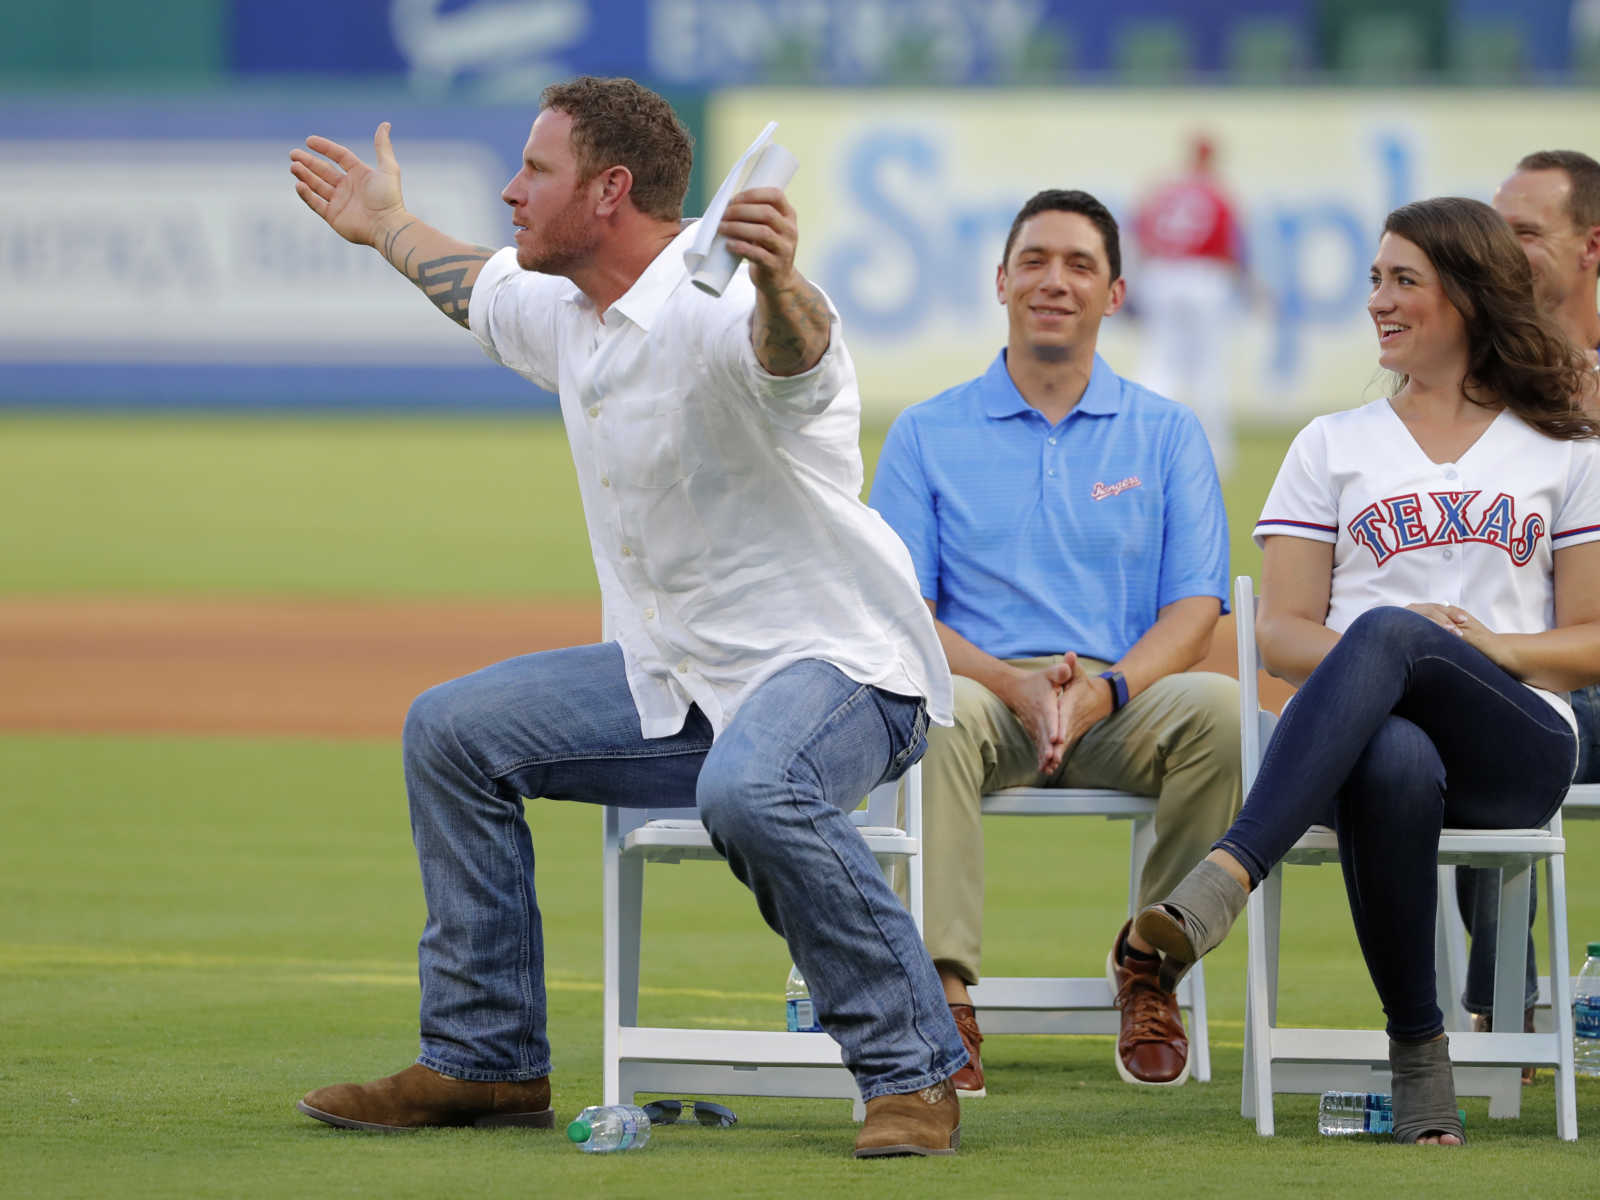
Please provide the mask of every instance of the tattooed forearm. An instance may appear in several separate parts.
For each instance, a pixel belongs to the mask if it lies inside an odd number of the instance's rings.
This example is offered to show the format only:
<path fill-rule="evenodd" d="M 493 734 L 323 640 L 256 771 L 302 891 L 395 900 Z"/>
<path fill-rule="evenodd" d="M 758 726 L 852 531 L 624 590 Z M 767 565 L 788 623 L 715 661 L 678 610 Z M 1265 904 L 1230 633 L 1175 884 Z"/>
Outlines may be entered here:
<path fill-rule="evenodd" d="M 493 254 L 492 250 L 456 240 L 407 215 L 391 228 L 383 230 L 373 243 L 386 260 L 416 285 L 441 312 L 461 326 L 467 327 L 471 292 L 482 266 Z"/>
<path fill-rule="evenodd" d="M 796 375 L 808 370 L 819 361 L 829 345 L 831 313 L 821 293 L 810 283 L 796 276 L 794 285 L 769 293 L 758 289 L 756 307 L 752 320 L 752 343 L 758 360 L 769 373 L 778 376 Z"/>
<path fill-rule="evenodd" d="M 462 326 L 467 328 L 470 297 L 478 271 L 494 252 L 478 246 L 471 253 L 448 255 L 420 263 L 414 275 L 407 274 L 443 313 Z"/>

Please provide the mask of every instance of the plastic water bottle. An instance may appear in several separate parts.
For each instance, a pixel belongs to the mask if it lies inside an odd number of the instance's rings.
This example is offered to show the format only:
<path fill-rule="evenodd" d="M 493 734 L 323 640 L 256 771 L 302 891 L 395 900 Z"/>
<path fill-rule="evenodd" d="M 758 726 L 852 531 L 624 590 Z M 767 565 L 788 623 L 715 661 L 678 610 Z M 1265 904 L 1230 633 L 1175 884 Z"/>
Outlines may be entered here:
<path fill-rule="evenodd" d="M 1335 1136 L 1362 1134 L 1392 1134 L 1394 1126 L 1392 1098 L 1389 1094 L 1336 1091 L 1324 1092 L 1319 1102 L 1318 1115 L 1319 1134 Z M 1458 1116 L 1464 1124 L 1466 1116 L 1464 1109 L 1457 1109 Z"/>
<path fill-rule="evenodd" d="M 1587 944 L 1587 958 L 1575 983 L 1573 1004 L 1574 1020 L 1574 1063 L 1576 1075 L 1600 1078 L 1600 941 Z"/>
<path fill-rule="evenodd" d="M 621 1104 L 608 1106 L 591 1106 L 584 1109 L 567 1127 L 567 1137 L 585 1153 L 608 1153 L 642 1148 L 648 1144 L 652 1123 L 641 1107 Z"/>
<path fill-rule="evenodd" d="M 787 978 L 785 991 L 786 1003 L 786 1029 L 791 1032 L 823 1032 L 822 1027 L 817 1018 L 814 1003 L 810 995 L 809 989 L 797 966 L 792 966 Z"/>
<path fill-rule="evenodd" d="M 1338 1091 L 1328 1091 L 1321 1096 L 1318 1111 L 1318 1130 L 1322 1135 L 1385 1134 L 1393 1132 L 1393 1118 L 1391 1098 L 1388 1094 Z"/>

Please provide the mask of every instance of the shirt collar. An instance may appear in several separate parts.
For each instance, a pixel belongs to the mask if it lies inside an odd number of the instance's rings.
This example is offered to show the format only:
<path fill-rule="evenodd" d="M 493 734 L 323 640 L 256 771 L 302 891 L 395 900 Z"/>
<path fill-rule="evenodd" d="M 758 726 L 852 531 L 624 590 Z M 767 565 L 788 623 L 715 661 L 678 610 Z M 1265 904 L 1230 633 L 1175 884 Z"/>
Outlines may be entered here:
<path fill-rule="evenodd" d="M 1006 350 L 1002 349 L 981 380 L 985 414 L 991 418 L 1002 419 L 1035 411 L 1021 395 L 1010 375 L 1006 363 Z M 1120 411 L 1121 381 L 1100 356 L 1096 354 L 1087 387 L 1072 412 L 1090 415 L 1110 415 Z"/>
<path fill-rule="evenodd" d="M 627 291 L 613 303 L 607 314 L 615 312 L 625 317 L 645 332 L 649 332 L 653 321 L 668 298 L 684 280 L 688 273 L 683 254 L 698 222 L 686 226 L 655 258 Z"/>

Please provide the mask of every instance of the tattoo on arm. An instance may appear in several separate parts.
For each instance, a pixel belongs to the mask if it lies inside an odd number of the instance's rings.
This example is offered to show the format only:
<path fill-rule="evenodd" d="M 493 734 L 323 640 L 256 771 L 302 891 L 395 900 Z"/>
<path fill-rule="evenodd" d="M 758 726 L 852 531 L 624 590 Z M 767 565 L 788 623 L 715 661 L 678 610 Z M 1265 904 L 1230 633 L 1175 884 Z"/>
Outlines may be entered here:
<path fill-rule="evenodd" d="M 492 256 L 493 251 L 483 246 L 470 246 L 467 253 L 449 254 L 420 263 L 413 269 L 412 261 L 418 248 L 416 241 L 405 250 L 403 259 L 399 258 L 401 237 L 418 222 L 411 220 L 397 229 L 385 233 L 378 248 L 385 259 L 410 280 L 448 317 L 463 327 L 467 327 L 472 283 L 476 278 L 475 266 L 480 266 Z"/>
<path fill-rule="evenodd" d="M 827 348 L 830 334 L 831 313 L 820 292 L 803 279 L 797 286 L 785 289 L 771 297 L 759 292 L 752 333 L 757 359 L 772 375 L 783 376 L 799 374 L 815 365 Z"/>
<path fill-rule="evenodd" d="M 493 252 L 479 246 L 472 253 L 442 256 L 419 264 L 414 275 L 408 274 L 440 311 L 463 327 L 467 327 L 472 284 L 466 280 L 474 264 L 480 266 L 490 258 Z"/>
<path fill-rule="evenodd" d="M 395 247 L 401 235 L 417 222 L 413 219 L 398 229 L 390 232 L 385 235 L 380 251 L 385 259 L 395 266 L 393 254 Z"/>

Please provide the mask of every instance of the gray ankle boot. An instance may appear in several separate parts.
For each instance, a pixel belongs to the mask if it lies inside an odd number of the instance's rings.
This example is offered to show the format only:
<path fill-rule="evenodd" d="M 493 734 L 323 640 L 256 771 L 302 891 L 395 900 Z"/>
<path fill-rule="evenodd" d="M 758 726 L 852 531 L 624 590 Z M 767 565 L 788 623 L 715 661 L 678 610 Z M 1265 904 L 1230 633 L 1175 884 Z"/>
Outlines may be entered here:
<path fill-rule="evenodd" d="M 1159 983 L 1170 992 L 1196 961 L 1222 941 L 1248 901 L 1248 893 L 1225 869 L 1207 859 L 1200 862 L 1174 889 L 1165 900 L 1144 909 L 1135 919 L 1134 928 L 1141 938 L 1164 953 Z"/>
<path fill-rule="evenodd" d="M 1447 1040 L 1442 1037 L 1425 1043 L 1388 1042 L 1392 1077 L 1393 1135 L 1396 1142 L 1412 1143 L 1429 1134 L 1454 1134 L 1465 1144 L 1464 1128 L 1457 1106 Z"/>

